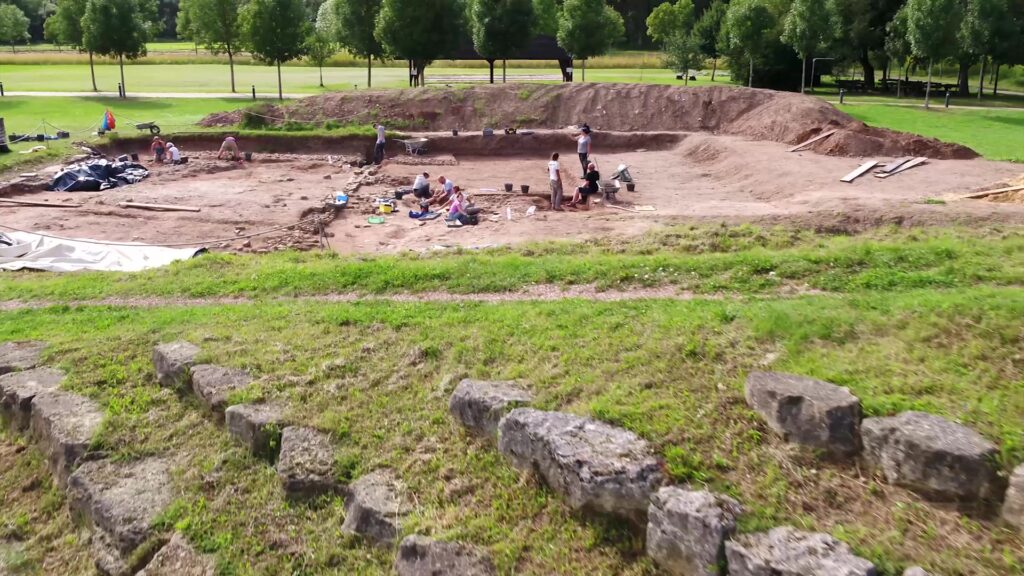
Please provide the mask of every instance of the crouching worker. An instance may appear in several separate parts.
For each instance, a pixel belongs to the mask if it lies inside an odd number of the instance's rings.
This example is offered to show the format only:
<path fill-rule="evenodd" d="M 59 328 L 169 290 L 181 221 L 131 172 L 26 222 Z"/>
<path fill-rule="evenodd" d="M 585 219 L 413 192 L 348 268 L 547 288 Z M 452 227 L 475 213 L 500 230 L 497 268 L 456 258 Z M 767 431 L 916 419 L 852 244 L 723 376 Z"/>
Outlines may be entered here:
<path fill-rule="evenodd" d="M 182 163 L 180 151 L 174 144 L 169 142 L 167 145 L 167 153 L 169 160 L 172 165 L 178 165 Z"/>
<path fill-rule="evenodd" d="M 585 184 L 577 188 L 572 201 L 566 205 L 569 207 L 574 208 L 587 206 L 589 196 L 599 193 L 599 185 L 600 175 L 594 163 L 590 163 L 587 168 L 587 172 L 583 179 Z"/>
<path fill-rule="evenodd" d="M 451 197 L 447 220 L 452 221 L 457 221 L 464 225 L 476 225 L 479 221 L 479 215 L 480 209 L 470 204 L 465 195 L 458 187 L 455 187 Z"/>
<path fill-rule="evenodd" d="M 151 153 L 153 154 L 154 162 L 159 163 L 164 162 L 166 147 L 165 142 L 158 136 L 154 136 L 151 146 Z"/>
<path fill-rule="evenodd" d="M 422 211 L 426 211 L 432 197 L 429 180 L 429 174 L 426 172 L 417 175 L 413 185 L 413 196 L 418 199 Z"/>
<path fill-rule="evenodd" d="M 218 159 L 222 159 L 228 154 L 229 159 L 235 161 L 240 161 L 241 157 L 235 137 L 229 136 L 224 139 L 218 154 Z"/>

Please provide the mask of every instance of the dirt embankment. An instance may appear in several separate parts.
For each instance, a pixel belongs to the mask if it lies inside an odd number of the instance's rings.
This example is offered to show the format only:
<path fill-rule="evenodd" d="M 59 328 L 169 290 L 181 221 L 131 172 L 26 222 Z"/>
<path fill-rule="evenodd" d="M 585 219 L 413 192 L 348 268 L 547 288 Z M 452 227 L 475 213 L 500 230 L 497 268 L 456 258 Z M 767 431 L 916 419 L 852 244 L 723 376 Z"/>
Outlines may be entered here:
<path fill-rule="evenodd" d="M 791 93 L 733 87 L 683 87 L 630 84 L 509 84 L 446 89 L 416 89 L 334 93 L 302 99 L 293 104 L 273 109 L 268 115 L 302 121 L 382 121 L 401 130 L 475 130 L 512 126 L 543 129 L 554 129 L 586 123 L 598 130 L 629 132 L 657 131 L 722 133 L 794 145 L 832 128 L 839 132 L 810 148 L 819 153 L 841 156 L 888 156 L 919 155 L 937 159 L 968 159 L 978 155 L 966 147 L 914 135 L 869 127 L 817 98 Z M 241 111 L 211 115 L 201 123 L 206 126 L 228 126 L 240 121 Z"/>

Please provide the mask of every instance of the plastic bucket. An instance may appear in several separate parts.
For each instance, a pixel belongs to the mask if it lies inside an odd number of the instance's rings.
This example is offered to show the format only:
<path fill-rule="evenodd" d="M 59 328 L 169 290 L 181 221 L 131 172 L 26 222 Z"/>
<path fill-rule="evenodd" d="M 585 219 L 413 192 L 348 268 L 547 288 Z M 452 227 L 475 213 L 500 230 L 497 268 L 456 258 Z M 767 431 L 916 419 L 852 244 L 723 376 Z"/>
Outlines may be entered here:
<path fill-rule="evenodd" d="M 252 152 L 245 152 L 244 154 L 244 158 L 246 162 L 252 161 Z"/>
<path fill-rule="evenodd" d="M 521 185 L 521 190 L 522 194 L 526 194 L 529 192 L 530 186 L 528 185 Z"/>
<path fill-rule="evenodd" d="M 511 183 L 505 183 L 504 186 L 504 188 L 506 192 L 512 192 L 513 188 L 513 184 Z"/>
<path fill-rule="evenodd" d="M 626 185 L 627 191 L 632 192 L 634 192 L 636 187 L 635 183 L 627 183 Z"/>

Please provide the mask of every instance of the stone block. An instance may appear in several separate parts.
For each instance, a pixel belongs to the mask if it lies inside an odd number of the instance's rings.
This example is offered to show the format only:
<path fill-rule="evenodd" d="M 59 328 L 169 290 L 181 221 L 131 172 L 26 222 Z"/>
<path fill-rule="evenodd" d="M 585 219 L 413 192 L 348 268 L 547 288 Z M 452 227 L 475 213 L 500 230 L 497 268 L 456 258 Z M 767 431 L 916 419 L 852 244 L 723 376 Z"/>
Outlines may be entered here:
<path fill-rule="evenodd" d="M 293 426 L 284 428 L 282 433 L 280 454 L 277 466 L 277 471 L 287 498 L 294 500 L 307 500 L 339 492 L 344 488 L 338 483 L 334 474 L 334 449 L 328 436 L 311 428 Z"/>
<path fill-rule="evenodd" d="M 230 434 L 250 450 L 256 456 L 272 460 L 276 459 L 280 446 L 281 435 L 285 422 L 282 407 L 271 404 L 242 404 L 228 407 L 225 413 L 225 420 L 227 429 Z"/>
<path fill-rule="evenodd" d="M 450 398 L 449 411 L 470 433 L 483 437 L 496 437 L 499 421 L 512 409 L 528 404 L 533 398 L 531 394 L 511 381 L 482 381 L 466 379 L 460 382 Z"/>
<path fill-rule="evenodd" d="M 32 401 L 39 393 L 57 390 L 66 376 L 62 371 L 51 368 L 43 367 L 5 374 L 0 377 L 0 414 L 10 425 L 12 430 L 16 432 L 24 431 L 29 427 Z"/>
<path fill-rule="evenodd" d="M 244 370 L 213 365 L 195 365 L 190 370 L 193 390 L 202 404 L 216 414 L 222 414 L 226 408 L 228 399 L 231 393 L 245 389 L 253 380 L 249 373 Z"/>
<path fill-rule="evenodd" d="M 497 572 L 493 562 L 489 555 L 473 547 L 453 542 L 441 542 L 419 535 L 411 535 L 401 541 L 397 555 L 395 568 L 398 576 L 495 576 Z"/>
<path fill-rule="evenodd" d="M 690 491 L 675 487 L 663 487 L 652 498 L 648 516 L 647 539 L 647 553 L 665 573 L 674 576 L 719 576 L 719 567 L 725 559 L 724 542 L 735 533 L 737 518 L 741 512 L 741 506 L 731 498 L 706 491 Z"/>
<path fill-rule="evenodd" d="M 409 509 L 402 496 L 403 488 L 390 470 L 377 470 L 358 479 L 350 487 L 350 493 L 346 501 L 346 515 L 341 531 L 351 534 L 358 534 L 379 545 L 390 545 L 396 542 L 401 529 L 401 521 L 408 514 Z"/>
<path fill-rule="evenodd" d="M 160 384 L 165 387 L 175 388 L 188 386 L 190 379 L 190 370 L 195 363 L 196 358 L 200 352 L 200 347 L 185 341 L 177 341 L 158 345 L 154 349 L 152 355 L 152 361 Z"/>
<path fill-rule="evenodd" d="M 803 532 L 784 525 L 766 532 L 741 535 L 726 543 L 726 553 L 729 576 L 877 576 L 876 567 L 869 561 L 854 555 L 848 545 L 827 534 Z"/>
<path fill-rule="evenodd" d="M 44 342 L 30 341 L 0 343 L 0 375 L 12 372 L 34 368 L 39 365 L 42 354 L 48 344 Z"/>
<path fill-rule="evenodd" d="M 103 418 L 103 412 L 95 402 L 82 396 L 62 391 L 48 391 L 37 394 L 32 401 L 30 421 L 30 429 L 33 436 L 38 442 L 41 450 L 46 456 L 49 467 L 59 486 L 64 487 L 78 460 L 85 454 L 94 435 L 98 430 Z"/>

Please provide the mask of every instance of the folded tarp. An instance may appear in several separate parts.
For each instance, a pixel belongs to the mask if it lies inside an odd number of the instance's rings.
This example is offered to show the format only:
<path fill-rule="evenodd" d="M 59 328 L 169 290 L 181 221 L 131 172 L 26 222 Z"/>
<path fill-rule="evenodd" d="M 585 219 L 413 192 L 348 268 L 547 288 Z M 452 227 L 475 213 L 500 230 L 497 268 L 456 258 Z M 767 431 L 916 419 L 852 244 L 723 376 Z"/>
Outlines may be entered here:
<path fill-rule="evenodd" d="M 129 272 L 161 267 L 176 261 L 189 259 L 205 251 L 201 248 L 168 248 L 141 244 L 119 245 L 100 244 L 79 240 L 47 237 L 28 233 L 15 232 L 5 235 L 13 241 L 13 245 L 0 244 L 0 269 L 9 271 L 32 269 L 59 272 L 68 272 L 88 270 Z"/>
<path fill-rule="evenodd" d="M 94 159 L 71 165 L 58 172 L 48 190 L 63 191 L 100 191 L 119 186 L 136 183 L 148 176 L 148 170 L 140 164 L 128 162 L 111 162 L 104 159 Z"/>

